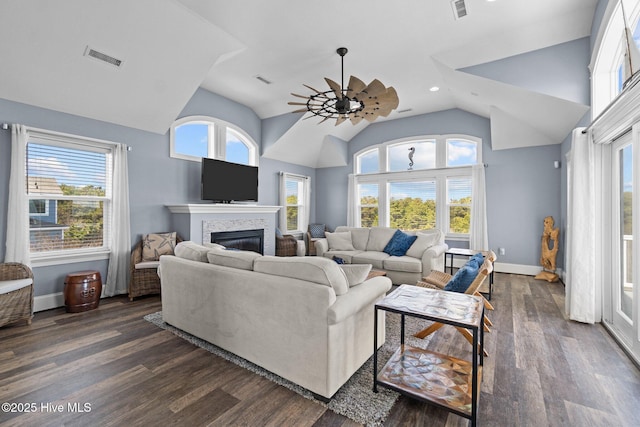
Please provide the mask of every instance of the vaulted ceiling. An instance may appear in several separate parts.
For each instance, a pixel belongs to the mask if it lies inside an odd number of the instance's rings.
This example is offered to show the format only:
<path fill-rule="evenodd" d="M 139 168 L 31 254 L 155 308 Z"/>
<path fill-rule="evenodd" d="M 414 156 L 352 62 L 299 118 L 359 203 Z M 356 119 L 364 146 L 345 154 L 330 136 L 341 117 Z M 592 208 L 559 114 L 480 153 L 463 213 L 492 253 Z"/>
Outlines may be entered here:
<path fill-rule="evenodd" d="M 303 83 L 327 91 L 324 76 L 340 81 L 340 61 L 335 48 L 346 45 L 345 76 L 354 75 L 367 82 L 376 78 L 397 90 L 401 105 L 383 121 L 458 107 L 491 119 L 493 149 L 560 143 L 588 109 L 586 102 L 473 74 L 464 69 L 589 36 L 597 0 L 465 0 L 467 16 L 456 20 L 450 0 L 404 0 L 396 3 L 385 0 L 326 0 L 321 2 L 238 0 L 67 0 L 63 2 L 10 0 L 3 2 L 3 24 L 0 28 L 0 54 L 4 60 L 0 72 L 0 98 L 16 101 L 162 134 L 166 132 L 199 86 L 252 108 L 261 119 L 289 113 L 293 108 L 286 103 L 294 99 L 289 93 L 309 94 Z M 339 126 L 301 118 L 262 154 L 268 157 L 314 167 L 337 166 L 348 141 L 368 124 L 352 125 L 348 121 Z M 86 55 L 89 48 L 123 61 L 120 67 L 106 64 Z M 440 86 L 439 92 L 428 91 L 433 86 Z"/>

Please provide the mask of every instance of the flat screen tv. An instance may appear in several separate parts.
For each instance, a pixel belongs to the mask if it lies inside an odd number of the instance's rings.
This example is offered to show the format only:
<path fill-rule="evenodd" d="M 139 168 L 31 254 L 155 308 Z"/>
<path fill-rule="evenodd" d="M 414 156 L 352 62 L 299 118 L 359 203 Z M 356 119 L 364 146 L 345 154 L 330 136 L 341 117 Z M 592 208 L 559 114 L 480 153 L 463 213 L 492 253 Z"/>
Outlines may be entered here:
<path fill-rule="evenodd" d="M 229 203 L 235 201 L 258 201 L 258 167 L 245 165 L 207 158 L 202 158 L 201 187 L 201 199 L 221 203 Z"/>

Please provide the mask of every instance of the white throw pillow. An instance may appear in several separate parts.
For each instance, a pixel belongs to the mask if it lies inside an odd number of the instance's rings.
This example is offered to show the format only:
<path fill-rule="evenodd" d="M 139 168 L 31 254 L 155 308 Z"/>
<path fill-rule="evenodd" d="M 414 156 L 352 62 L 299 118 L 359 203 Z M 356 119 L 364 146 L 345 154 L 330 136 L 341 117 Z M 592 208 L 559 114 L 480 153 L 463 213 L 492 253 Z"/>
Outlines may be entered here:
<path fill-rule="evenodd" d="M 366 280 L 368 275 L 372 268 L 372 264 L 344 264 L 339 266 L 345 274 L 350 287 L 358 285 L 362 283 Z"/>
<path fill-rule="evenodd" d="M 354 251 L 355 249 L 352 243 L 350 230 L 345 232 L 336 232 L 332 233 L 328 232 L 324 232 L 327 239 L 330 252 L 331 251 L 338 251 L 342 250 L 349 251 Z"/>
<path fill-rule="evenodd" d="M 440 238 L 440 234 L 439 229 L 438 231 L 424 232 L 417 232 L 416 234 L 417 238 L 407 251 L 405 255 L 420 259 L 425 251 L 429 248 L 439 243 Z"/>

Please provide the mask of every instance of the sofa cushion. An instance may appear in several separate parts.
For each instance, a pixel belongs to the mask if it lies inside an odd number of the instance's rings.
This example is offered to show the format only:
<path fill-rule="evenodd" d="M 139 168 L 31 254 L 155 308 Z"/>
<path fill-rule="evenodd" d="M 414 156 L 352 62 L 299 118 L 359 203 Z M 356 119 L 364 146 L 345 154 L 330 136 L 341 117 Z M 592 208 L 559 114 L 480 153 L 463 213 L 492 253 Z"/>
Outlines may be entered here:
<path fill-rule="evenodd" d="M 356 286 L 362 283 L 367 279 L 368 275 L 372 268 L 372 264 L 345 264 L 339 266 L 344 272 L 350 287 Z"/>
<path fill-rule="evenodd" d="M 6 294 L 23 288 L 29 286 L 33 283 L 33 278 L 25 278 L 23 279 L 19 279 L 0 281 L 0 294 Z"/>
<path fill-rule="evenodd" d="M 373 251 L 360 252 L 362 253 L 354 254 L 352 257 L 351 263 L 356 264 L 372 264 L 373 268 L 384 269 L 383 262 L 391 256 L 387 254 L 388 253 Z"/>
<path fill-rule="evenodd" d="M 255 260 L 263 256 L 259 254 L 251 251 L 227 250 L 213 249 L 208 252 L 207 256 L 209 263 L 229 267 L 247 270 L 253 270 Z"/>
<path fill-rule="evenodd" d="M 171 255 L 174 253 L 174 249 L 176 245 L 176 234 L 174 231 L 169 233 L 151 233 L 143 236 L 142 241 L 142 261 L 157 261 L 161 255 Z"/>
<path fill-rule="evenodd" d="M 350 251 L 355 250 L 352 243 L 351 238 L 351 234 L 350 230 L 345 232 L 336 232 L 332 233 L 328 232 L 325 233 L 330 251 L 343 250 Z"/>
<path fill-rule="evenodd" d="M 329 259 L 321 257 L 285 257 L 263 256 L 256 259 L 254 263 L 254 271 L 280 276 L 289 277 L 312 282 L 332 287 L 336 295 L 342 295 L 348 292 L 349 285 L 345 274 L 340 268 L 338 264 Z"/>
<path fill-rule="evenodd" d="M 363 251 L 366 250 L 370 232 L 370 228 L 360 228 L 354 227 L 338 226 L 335 231 L 337 232 L 350 231 L 352 243 L 355 249 Z"/>
<path fill-rule="evenodd" d="M 174 253 L 176 257 L 202 262 L 208 262 L 207 253 L 212 249 L 205 246 L 197 244 L 191 241 L 184 241 L 177 244 L 174 250 Z"/>
<path fill-rule="evenodd" d="M 475 278 L 479 272 L 479 268 L 474 268 L 473 265 L 463 265 L 454 275 L 444 288 L 445 291 L 450 291 L 455 292 L 464 293 Z"/>
<path fill-rule="evenodd" d="M 145 261 L 135 264 L 134 268 L 135 270 L 150 269 L 156 269 L 160 266 L 160 261 Z"/>
<path fill-rule="evenodd" d="M 400 230 L 396 230 L 391 239 L 384 248 L 383 252 L 387 253 L 393 256 L 404 256 L 409 248 L 418 237 L 414 235 L 410 235 L 405 233 Z"/>
<path fill-rule="evenodd" d="M 385 270 L 405 272 L 414 273 L 422 273 L 422 264 L 421 260 L 412 257 L 406 256 L 396 257 L 398 256 L 391 256 L 383 261 L 383 269 Z"/>
<path fill-rule="evenodd" d="M 417 239 L 413 243 L 409 249 L 407 250 L 406 255 L 416 258 L 420 259 L 425 251 L 429 248 L 436 245 L 440 243 L 441 234 L 440 230 L 430 230 L 426 231 L 420 231 L 416 233 Z"/>
<path fill-rule="evenodd" d="M 332 260 L 334 256 L 342 259 L 347 263 L 353 263 L 352 259 L 354 255 L 356 255 L 362 253 L 362 251 L 328 251 L 323 253 L 323 256 Z"/>
<path fill-rule="evenodd" d="M 369 237 L 366 250 L 369 251 L 383 252 L 387 244 L 395 233 L 397 229 L 386 227 L 372 227 L 370 230 Z"/>

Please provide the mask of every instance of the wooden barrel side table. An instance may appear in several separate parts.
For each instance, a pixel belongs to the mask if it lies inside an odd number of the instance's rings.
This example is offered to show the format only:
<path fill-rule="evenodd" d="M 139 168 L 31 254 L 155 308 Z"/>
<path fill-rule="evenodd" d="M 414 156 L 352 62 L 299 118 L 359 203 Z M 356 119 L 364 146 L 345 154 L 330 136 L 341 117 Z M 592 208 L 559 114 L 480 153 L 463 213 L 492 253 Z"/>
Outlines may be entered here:
<path fill-rule="evenodd" d="M 64 293 L 64 297 L 66 312 L 81 312 L 91 310 L 97 308 L 99 304 L 102 288 L 101 274 L 97 271 L 81 271 L 68 274 L 65 279 Z"/>

